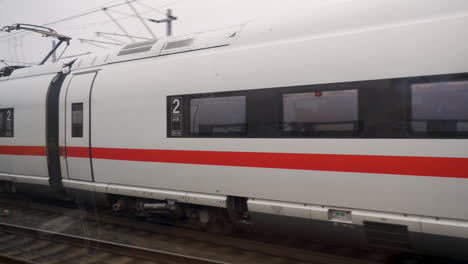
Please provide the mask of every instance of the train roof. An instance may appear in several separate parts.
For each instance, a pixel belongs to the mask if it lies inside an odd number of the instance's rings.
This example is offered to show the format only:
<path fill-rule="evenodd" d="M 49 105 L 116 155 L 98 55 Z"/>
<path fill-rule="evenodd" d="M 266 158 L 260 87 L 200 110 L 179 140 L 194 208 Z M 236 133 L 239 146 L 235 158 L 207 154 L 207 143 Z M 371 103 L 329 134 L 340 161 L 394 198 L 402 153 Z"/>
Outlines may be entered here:
<path fill-rule="evenodd" d="M 103 54 L 91 54 L 78 58 L 73 65 L 72 70 L 87 68 L 105 64 L 122 62 L 127 61 L 145 58 L 161 56 L 167 56 L 173 54 L 206 49 L 231 45 L 237 37 L 241 29 L 241 26 L 235 26 L 224 29 L 208 31 L 180 36 L 163 38 L 155 40 L 151 40 L 129 44 L 122 47 Z"/>
<path fill-rule="evenodd" d="M 234 26 L 225 29 L 209 31 L 180 36 L 163 38 L 159 39 L 133 43 L 124 46 L 104 53 L 94 53 L 78 57 L 72 66 L 72 70 L 84 69 L 101 65 L 121 62 L 145 58 L 170 55 L 179 53 L 218 47 L 228 46 L 235 40 L 240 30 L 241 26 Z M 0 77 L 0 81 L 5 80 L 53 73 L 61 71 L 64 64 L 75 60 L 74 57 L 65 61 L 61 61 L 53 63 L 47 63 L 43 65 L 38 65 L 15 70 L 8 76 Z"/>
<path fill-rule="evenodd" d="M 77 58 L 71 70 L 83 69 L 111 63 L 115 63 L 151 57 L 166 56 L 179 53 L 228 46 L 263 45 L 263 43 L 302 38 L 314 38 L 332 41 L 334 36 L 343 35 L 375 30 L 390 29 L 416 23 L 424 23 L 429 21 L 449 19 L 461 16 L 468 16 L 468 1 L 462 0 L 416 0 L 412 1 L 402 0 L 389 1 L 361 0 L 328 0 L 314 2 L 308 7 L 290 14 L 274 15 L 266 18 L 254 20 L 244 24 L 219 30 L 215 30 L 181 36 L 169 37 L 129 44 L 114 50 L 98 54 L 91 54 Z M 53 63 L 16 70 L 8 77 L 4 77 L 0 79 L 15 78 L 61 71 L 62 63 Z"/>

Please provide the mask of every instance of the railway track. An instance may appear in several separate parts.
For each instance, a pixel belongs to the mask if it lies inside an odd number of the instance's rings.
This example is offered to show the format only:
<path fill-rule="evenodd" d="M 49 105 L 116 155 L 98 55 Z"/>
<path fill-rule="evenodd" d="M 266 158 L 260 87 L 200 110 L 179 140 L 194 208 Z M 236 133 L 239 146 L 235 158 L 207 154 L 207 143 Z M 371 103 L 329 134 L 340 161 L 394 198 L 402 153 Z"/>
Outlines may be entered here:
<path fill-rule="evenodd" d="M 85 237 L 72 235 L 5 223 L 0 223 L 1 241 L 0 252 L 7 256 L 14 257 L 25 253 L 33 257 L 35 263 L 49 263 L 57 261 L 71 263 L 79 259 L 79 263 L 95 263 L 96 261 L 114 263 L 176 263 L 199 264 L 223 264 L 223 262 L 200 258 L 164 251 L 128 245 Z M 94 258 L 89 258 L 89 253 L 93 253 Z"/>
<path fill-rule="evenodd" d="M 36 264 L 36 263 L 25 259 L 14 257 L 2 254 L 0 254 L 0 263 L 15 264 Z"/>
<path fill-rule="evenodd" d="M 335 252 L 325 253 L 314 246 L 318 250 L 309 250 L 242 239 L 216 235 L 175 227 L 158 225 L 120 217 L 111 216 L 99 213 L 61 207 L 10 197 L 0 197 L 0 209 L 8 210 L 8 217 L 0 217 L 0 227 L 1 237 L 8 240 L 0 241 L 0 253 L 10 256 L 25 259 L 39 263 L 69 263 L 70 259 L 62 260 L 65 255 L 76 256 L 72 263 L 230 263 L 273 263 L 277 264 L 294 263 L 347 263 L 366 264 L 387 262 L 388 256 L 373 252 L 366 252 L 340 249 Z"/>

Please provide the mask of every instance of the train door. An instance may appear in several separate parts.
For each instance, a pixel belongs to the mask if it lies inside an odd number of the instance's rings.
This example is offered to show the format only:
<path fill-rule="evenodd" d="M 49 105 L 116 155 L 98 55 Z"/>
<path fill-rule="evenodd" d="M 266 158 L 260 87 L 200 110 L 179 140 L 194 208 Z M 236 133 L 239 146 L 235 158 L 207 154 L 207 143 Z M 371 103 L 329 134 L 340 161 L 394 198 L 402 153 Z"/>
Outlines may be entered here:
<path fill-rule="evenodd" d="M 93 177 L 91 155 L 90 122 L 91 114 L 90 99 L 92 87 L 97 74 L 97 71 L 92 73 L 80 74 L 73 76 L 67 91 L 66 98 L 66 106 L 65 110 L 66 114 L 66 134 L 65 138 L 66 142 L 66 150 L 68 173 L 70 179 L 89 181 L 94 181 Z"/>

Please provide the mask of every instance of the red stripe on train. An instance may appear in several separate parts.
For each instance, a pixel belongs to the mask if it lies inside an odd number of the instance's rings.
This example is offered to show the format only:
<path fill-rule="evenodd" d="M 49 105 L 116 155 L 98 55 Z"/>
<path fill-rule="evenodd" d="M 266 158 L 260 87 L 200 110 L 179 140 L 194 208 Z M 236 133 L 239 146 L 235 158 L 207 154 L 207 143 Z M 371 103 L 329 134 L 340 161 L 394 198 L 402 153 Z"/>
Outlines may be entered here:
<path fill-rule="evenodd" d="M 84 158 L 90 158 L 90 148 L 88 147 L 60 147 L 61 151 L 60 155 L 63 156 L 71 157 Z"/>
<path fill-rule="evenodd" d="M 114 148 L 92 148 L 92 157 L 98 159 L 170 163 L 228 166 L 287 169 L 346 172 L 392 174 L 461 178 L 468 178 L 468 158 L 430 157 L 388 156 L 356 155 L 322 154 L 276 153 L 252 152 L 197 151 L 179 150 L 124 149 Z M 46 156 L 46 147 L 14 146 L 0 146 L 0 154 L 16 155 Z M 66 147 L 66 153 L 67 157 L 90 158 L 90 152 L 88 147 Z M 65 154 L 61 146 L 61 155 Z"/>
<path fill-rule="evenodd" d="M 45 156 L 47 155 L 47 151 L 46 147 L 40 146 L 0 146 L 0 154 L 9 155 L 20 155 L 41 156 Z"/>
<path fill-rule="evenodd" d="M 428 157 L 388 156 L 354 155 L 318 154 L 276 153 L 242 152 L 204 151 L 164 150 L 134 149 L 92 148 L 93 158 L 102 159 L 134 161 L 192 164 L 249 167 L 306 170 L 367 173 L 396 174 L 422 176 L 429 176 L 463 178 L 468 178 L 468 158 Z"/>

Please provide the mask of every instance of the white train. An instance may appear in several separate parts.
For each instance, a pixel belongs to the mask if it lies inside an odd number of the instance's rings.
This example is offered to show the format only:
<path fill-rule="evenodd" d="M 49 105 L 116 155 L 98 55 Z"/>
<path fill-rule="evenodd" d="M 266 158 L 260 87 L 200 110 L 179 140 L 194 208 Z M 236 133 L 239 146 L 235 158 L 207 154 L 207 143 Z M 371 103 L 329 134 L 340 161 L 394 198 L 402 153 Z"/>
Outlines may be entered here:
<path fill-rule="evenodd" d="M 55 192 L 77 190 L 111 195 L 116 209 L 123 208 L 129 197 L 146 198 L 134 205 L 143 210 L 173 210 L 180 207 L 187 208 L 204 223 L 210 221 L 210 208 L 221 208 L 235 222 L 269 223 L 275 217 L 300 229 L 305 235 L 330 237 L 337 233 L 340 240 L 358 240 L 376 245 L 427 250 L 432 253 L 466 255 L 468 230 L 468 144 L 468 2 L 461 0 L 403 0 L 385 1 L 364 0 L 360 1 L 333 1 L 288 21 L 254 21 L 241 26 L 220 30 L 131 44 L 107 54 L 82 56 L 67 67 L 59 63 L 14 70 L 11 75 L 0 77 L 0 180 L 18 185 L 45 185 Z"/>

